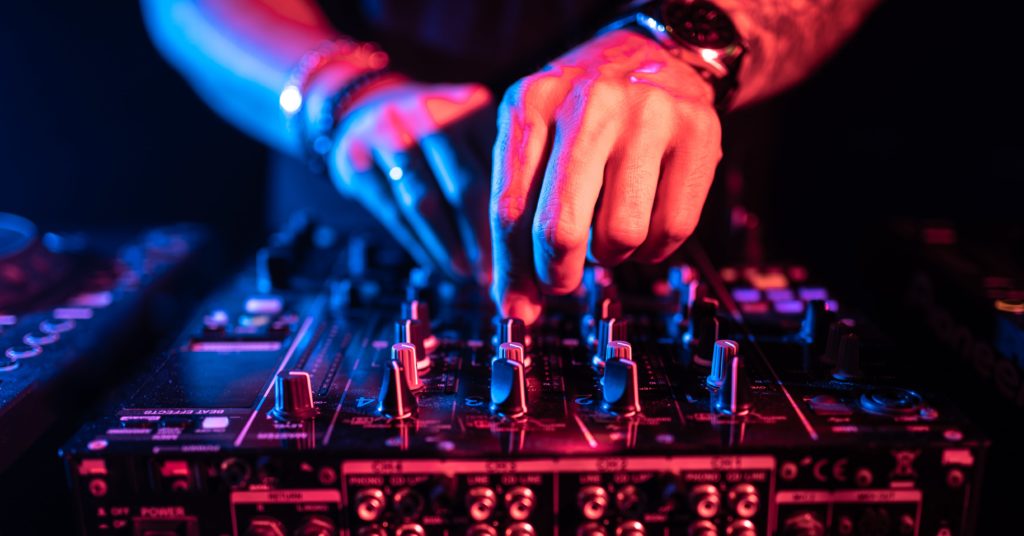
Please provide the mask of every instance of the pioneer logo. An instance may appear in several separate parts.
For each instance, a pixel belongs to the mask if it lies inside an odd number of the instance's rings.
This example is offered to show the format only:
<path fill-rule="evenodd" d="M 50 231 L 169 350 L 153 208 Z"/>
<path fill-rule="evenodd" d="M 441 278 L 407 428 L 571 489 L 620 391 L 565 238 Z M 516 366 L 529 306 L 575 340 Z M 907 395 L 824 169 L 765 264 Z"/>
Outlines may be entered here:
<path fill-rule="evenodd" d="M 1024 385 L 1022 385 L 1022 372 L 1014 362 L 999 353 L 986 341 L 974 333 L 941 304 L 937 303 L 931 278 L 925 273 L 918 273 L 912 278 L 906 297 L 906 304 L 913 311 L 922 313 L 928 328 L 939 342 L 956 353 L 958 357 L 972 366 L 981 379 L 993 384 L 1000 396 L 1012 403 L 1016 408 L 1024 408 Z"/>

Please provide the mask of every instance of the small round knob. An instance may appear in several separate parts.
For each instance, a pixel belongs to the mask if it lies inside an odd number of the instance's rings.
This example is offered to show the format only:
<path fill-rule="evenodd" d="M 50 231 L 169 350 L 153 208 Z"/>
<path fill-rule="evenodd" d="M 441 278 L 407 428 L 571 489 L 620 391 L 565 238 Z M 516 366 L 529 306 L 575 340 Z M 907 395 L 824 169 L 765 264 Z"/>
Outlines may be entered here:
<path fill-rule="evenodd" d="M 317 410 L 314 404 L 310 376 L 308 372 L 292 370 L 275 378 L 275 404 L 270 413 L 275 419 L 292 421 L 310 418 L 316 415 Z"/>

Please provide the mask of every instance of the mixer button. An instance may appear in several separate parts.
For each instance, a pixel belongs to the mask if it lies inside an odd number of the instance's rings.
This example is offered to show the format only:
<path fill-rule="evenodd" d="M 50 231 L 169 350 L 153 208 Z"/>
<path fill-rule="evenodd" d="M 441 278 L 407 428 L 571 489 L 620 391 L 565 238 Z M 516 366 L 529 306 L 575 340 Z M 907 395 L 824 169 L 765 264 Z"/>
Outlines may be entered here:
<path fill-rule="evenodd" d="M 38 356 L 43 352 L 42 348 L 36 345 L 24 344 L 20 344 L 9 347 L 5 352 L 5 357 L 14 360 L 30 358 Z"/>
<path fill-rule="evenodd" d="M 378 397 L 377 412 L 383 416 L 393 419 L 400 420 L 412 418 L 416 405 L 416 400 L 409 387 L 407 376 L 399 360 L 391 359 L 386 367 Z M 393 355 L 411 351 L 408 344 L 398 343 L 392 347 Z"/>
<path fill-rule="evenodd" d="M 9 357 L 5 355 L 0 357 L 0 372 L 6 372 L 14 370 L 20 366 L 18 360 Z"/>
<path fill-rule="evenodd" d="M 645 527 L 640 521 L 631 520 L 622 523 L 616 527 L 615 536 L 642 536 L 646 535 L 646 531 Z"/>
<path fill-rule="evenodd" d="M 60 337 L 59 333 L 47 333 L 40 331 L 33 331 L 24 335 L 22 340 L 27 345 L 39 347 L 53 344 L 57 342 Z"/>
<path fill-rule="evenodd" d="M 72 319 L 58 319 L 54 318 L 43 320 L 39 326 L 39 330 L 44 333 L 55 334 L 65 333 L 72 330 L 76 327 L 76 321 Z"/>
<path fill-rule="evenodd" d="M 903 416 L 917 413 L 924 401 L 919 394 L 911 390 L 896 388 L 878 388 L 863 394 L 860 399 L 861 408 L 871 413 L 893 416 Z"/>
<path fill-rule="evenodd" d="M 641 409 L 639 397 L 638 372 L 637 364 L 632 359 L 631 346 L 627 342 L 615 340 L 608 344 L 603 379 L 603 398 L 602 409 L 612 413 L 624 416 L 631 416 L 637 414 Z"/>
<path fill-rule="evenodd" d="M 270 415 L 279 420 L 295 421 L 310 418 L 316 415 L 317 411 L 313 401 L 310 373 L 292 370 L 275 378 L 275 403 Z"/>
<path fill-rule="evenodd" d="M 74 297 L 70 300 L 69 304 L 73 306 L 87 307 L 95 309 L 101 309 L 110 305 L 113 301 L 113 294 L 109 291 L 99 291 L 80 294 Z"/>
<path fill-rule="evenodd" d="M 245 312 L 254 315 L 277 315 L 283 310 L 284 304 L 282 299 L 277 296 L 252 296 L 245 300 L 244 306 Z"/>

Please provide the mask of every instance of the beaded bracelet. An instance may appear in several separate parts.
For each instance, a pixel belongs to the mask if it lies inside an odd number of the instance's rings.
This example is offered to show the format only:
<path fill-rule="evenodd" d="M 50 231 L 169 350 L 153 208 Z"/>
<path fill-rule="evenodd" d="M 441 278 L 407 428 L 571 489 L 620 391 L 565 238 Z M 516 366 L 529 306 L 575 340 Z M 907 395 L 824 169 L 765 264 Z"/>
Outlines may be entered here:
<path fill-rule="evenodd" d="M 286 118 L 288 129 L 296 134 L 304 151 L 311 159 L 323 158 L 313 150 L 315 141 L 321 137 L 322 133 L 318 131 L 311 135 L 307 130 L 304 111 L 305 98 L 311 82 L 323 68 L 337 62 L 343 62 L 362 72 L 342 89 L 343 94 L 346 88 L 363 79 L 377 79 L 385 72 L 390 58 L 373 43 L 359 43 L 350 39 L 344 38 L 338 40 L 326 42 L 304 54 L 289 73 L 287 80 L 279 95 L 279 105 Z M 324 108 L 333 111 L 334 105 Z M 320 123 L 319 117 L 312 123 Z"/>

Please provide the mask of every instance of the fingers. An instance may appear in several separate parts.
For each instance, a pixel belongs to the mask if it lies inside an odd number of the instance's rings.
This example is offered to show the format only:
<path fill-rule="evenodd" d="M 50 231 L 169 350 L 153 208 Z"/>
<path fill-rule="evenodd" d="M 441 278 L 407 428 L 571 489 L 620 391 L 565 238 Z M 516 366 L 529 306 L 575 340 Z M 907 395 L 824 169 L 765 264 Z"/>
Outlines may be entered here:
<path fill-rule="evenodd" d="M 586 256 L 588 239 L 596 205 L 601 193 L 605 166 L 612 146 L 617 136 L 618 124 L 609 118 L 609 112 L 614 105 L 614 96 L 595 87 L 581 87 L 574 92 L 575 102 L 564 108 L 557 118 L 557 130 L 546 170 L 533 224 L 534 265 L 540 282 L 546 291 L 555 294 L 566 294 L 576 289 L 581 282 Z"/>
<path fill-rule="evenodd" d="M 436 264 L 442 267 L 450 267 L 456 277 L 468 277 L 471 273 L 471 268 L 451 220 L 451 216 L 440 191 L 431 174 L 430 168 L 417 148 L 395 144 L 396 140 L 391 139 L 374 147 L 373 154 L 377 164 L 387 177 L 400 211 Z"/>
<path fill-rule="evenodd" d="M 642 262 L 660 262 L 673 253 L 695 231 L 703 205 L 714 176 L 715 169 L 721 156 L 719 123 L 715 120 L 692 122 L 678 144 L 665 155 L 647 238 L 635 252 L 632 258 Z"/>
<path fill-rule="evenodd" d="M 462 244 L 474 276 L 480 284 L 488 285 L 491 277 L 490 232 L 489 234 L 487 199 L 488 191 L 486 173 L 466 142 L 453 142 L 448 136 L 441 134 L 431 134 L 420 140 L 420 146 L 445 198 L 454 209 L 455 221 Z"/>
<path fill-rule="evenodd" d="M 606 266 L 614 266 L 629 258 L 640 245 L 647 239 L 651 222 L 651 214 L 657 192 L 662 160 L 668 136 L 668 128 L 658 126 L 657 122 L 647 122 L 642 126 L 630 130 L 637 135 L 610 157 L 604 171 L 604 184 L 598 208 L 594 218 L 590 249 L 592 260 Z"/>
<path fill-rule="evenodd" d="M 403 246 L 417 264 L 428 267 L 437 268 L 434 260 L 420 244 L 417 238 L 401 216 L 401 212 L 391 193 L 385 183 L 386 179 L 374 164 L 370 148 L 355 136 L 342 136 L 338 147 L 334 152 L 334 165 L 329 166 L 332 181 L 338 190 L 353 197 L 371 213 L 389 232 L 396 241 Z"/>
<path fill-rule="evenodd" d="M 554 106 L 539 108 L 525 106 L 527 94 L 551 90 L 549 79 L 538 78 L 522 80 L 507 91 L 498 110 L 498 128 L 492 162 L 492 181 L 490 209 L 494 270 L 493 294 L 503 316 L 521 318 L 528 324 L 533 323 L 541 312 L 541 295 L 534 269 L 532 231 L 535 209 L 540 191 L 550 146 L 549 112 Z"/>

